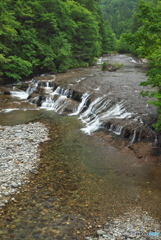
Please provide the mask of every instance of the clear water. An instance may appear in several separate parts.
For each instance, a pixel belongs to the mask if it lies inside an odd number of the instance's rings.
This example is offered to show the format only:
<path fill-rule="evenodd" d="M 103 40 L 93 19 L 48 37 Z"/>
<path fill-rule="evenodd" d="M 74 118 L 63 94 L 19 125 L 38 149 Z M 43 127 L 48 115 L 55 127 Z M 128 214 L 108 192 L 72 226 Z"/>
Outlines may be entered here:
<path fill-rule="evenodd" d="M 109 146 L 96 136 L 90 136 L 83 134 L 79 129 L 83 126 L 76 117 L 62 116 L 58 115 L 52 111 L 15 111 L 8 114 L 3 120 L 3 124 L 9 124 L 13 121 L 14 124 L 38 120 L 47 124 L 50 129 L 50 141 L 41 145 L 41 161 L 38 174 L 30 176 L 30 184 L 22 188 L 20 194 L 16 196 L 16 202 L 10 202 L 5 209 L 1 211 L 0 226 L 0 235 L 1 239 L 28 239 L 84 239 L 83 236 L 94 233 L 95 227 L 111 218 L 128 211 L 138 206 L 149 212 L 153 216 L 161 219 L 161 193 L 160 189 L 161 183 L 161 167 L 154 164 L 147 164 L 138 160 L 128 153 L 121 152 L 114 148 Z M 88 229 L 88 222 L 93 225 L 93 229 Z"/>

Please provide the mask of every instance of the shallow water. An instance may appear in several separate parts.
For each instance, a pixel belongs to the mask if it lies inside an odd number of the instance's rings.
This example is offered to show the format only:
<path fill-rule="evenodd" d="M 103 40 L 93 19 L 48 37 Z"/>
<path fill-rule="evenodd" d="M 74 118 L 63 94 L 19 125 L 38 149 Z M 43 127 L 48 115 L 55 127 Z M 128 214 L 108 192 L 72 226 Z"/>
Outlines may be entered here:
<path fill-rule="evenodd" d="M 18 98 L 6 96 L 7 101 L 3 101 L 1 105 L 0 120 L 0 125 L 12 125 L 37 121 L 43 122 L 50 128 L 50 139 L 48 142 L 41 144 L 41 162 L 37 174 L 29 175 L 30 183 L 22 187 L 21 193 L 15 196 L 16 201 L 9 202 L 1 212 L 0 225 L 0 239 L 6 240 L 11 239 L 21 240 L 22 239 L 30 240 L 35 239 L 65 239 L 69 240 L 74 239 L 82 239 L 86 235 L 94 234 L 96 227 L 114 217 L 124 213 L 136 207 L 140 207 L 154 217 L 161 219 L 161 166 L 154 163 L 148 163 L 144 160 L 138 159 L 128 152 L 121 151 L 109 145 L 94 134 L 89 137 L 79 130 L 84 126 L 76 116 L 65 116 L 59 115 L 52 111 L 40 110 Z M 76 80 L 82 79 L 85 70 L 82 69 L 73 74 Z M 5 109 L 12 109 L 16 107 L 17 110 L 9 112 L 3 111 Z M 98 70 L 92 69 L 92 75 L 95 71 L 98 77 Z M 107 80 L 107 74 L 101 73 L 105 76 L 104 81 Z M 115 77 L 116 73 L 109 73 L 109 75 Z M 92 87 L 98 88 L 97 84 Z M 69 78 L 73 73 L 69 73 Z"/>
<path fill-rule="evenodd" d="M 96 226 L 107 221 L 108 219 L 129 211 L 131 209 L 140 206 L 150 214 L 161 219 L 161 190 L 160 192 L 161 181 L 160 177 L 161 171 L 161 167 L 154 164 L 147 164 L 139 162 L 136 158 L 107 145 L 95 136 L 87 136 L 80 131 L 81 123 L 76 117 L 61 116 L 51 111 L 38 112 L 37 110 L 26 122 L 37 119 L 47 124 L 50 129 L 50 140 L 41 145 L 41 163 L 37 175 L 31 175 L 29 184 L 21 189 L 21 193 L 16 196 L 16 202 L 9 203 L 1 213 L 0 226 L 1 228 L 0 233 L 1 239 L 66 239 L 83 239 L 83 236 L 93 232 Z M 14 116 L 14 123 L 21 122 L 19 118 L 21 112 L 15 111 Z M 11 111 L 5 119 L 8 120 L 13 112 Z M 89 222 L 94 226 L 91 228 L 87 226 Z M 23 112 L 28 115 L 30 112 Z"/>

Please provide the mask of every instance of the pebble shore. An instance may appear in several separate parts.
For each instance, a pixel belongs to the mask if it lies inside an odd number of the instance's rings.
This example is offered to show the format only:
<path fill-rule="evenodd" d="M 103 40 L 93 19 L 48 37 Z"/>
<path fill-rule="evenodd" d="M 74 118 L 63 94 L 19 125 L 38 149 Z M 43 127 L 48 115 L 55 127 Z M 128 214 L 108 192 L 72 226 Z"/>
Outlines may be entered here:
<path fill-rule="evenodd" d="M 40 153 L 38 148 L 40 143 L 48 140 L 48 130 L 46 126 L 41 123 L 38 122 L 34 123 L 24 124 L 13 126 L 0 126 L 0 207 L 4 207 L 9 200 L 9 199 L 14 200 L 14 197 L 11 195 L 19 192 L 19 188 L 23 184 L 27 183 L 28 181 L 26 178 L 29 173 L 35 173 L 38 164 L 40 160 Z"/>
<path fill-rule="evenodd" d="M 148 212 L 143 211 L 139 208 L 137 208 L 115 219 L 111 220 L 108 221 L 104 226 L 97 230 L 96 237 L 85 237 L 85 240 L 129 240 L 133 239 L 148 240 L 154 240 L 161 239 L 161 227 L 160 222 L 156 220 L 149 216 Z"/>

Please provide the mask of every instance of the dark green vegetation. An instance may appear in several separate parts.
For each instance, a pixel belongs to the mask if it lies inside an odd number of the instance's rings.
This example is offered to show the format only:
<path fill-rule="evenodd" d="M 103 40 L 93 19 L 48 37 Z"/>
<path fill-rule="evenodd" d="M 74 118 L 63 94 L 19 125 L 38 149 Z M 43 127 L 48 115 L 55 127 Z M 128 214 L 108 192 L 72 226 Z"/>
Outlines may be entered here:
<path fill-rule="evenodd" d="M 158 107 L 158 120 L 154 127 L 161 131 L 161 0 L 155 1 L 150 1 L 140 0 L 138 10 L 136 17 L 139 25 L 137 30 L 133 33 L 128 33 L 123 36 L 126 41 L 130 45 L 132 52 L 143 58 L 148 59 L 150 69 L 147 74 L 148 78 L 147 81 L 141 83 L 142 86 L 151 86 L 151 91 L 143 91 L 142 94 L 144 96 L 148 96 L 153 98 L 157 100 L 148 101 L 157 107 Z"/>
<path fill-rule="evenodd" d="M 136 8 L 138 0 L 101 0 L 100 2 L 100 6 L 103 13 L 103 16 L 105 19 L 110 25 L 117 37 L 118 38 L 122 33 L 131 31 L 133 27 L 133 24 L 135 17 Z"/>
<path fill-rule="evenodd" d="M 93 64 L 96 57 L 113 49 L 114 40 L 114 36 L 111 30 L 105 24 L 101 15 L 97 0 L 84 1 L 84 0 L 73 1 L 49 0 L 4 0 L 6 1 L 0 0 L 0 7 L 1 11 L 0 20 L 0 73 L 1 77 L 14 78 L 12 79 L 19 80 L 34 73 L 62 71 L 66 69 L 81 66 L 87 66 Z"/>

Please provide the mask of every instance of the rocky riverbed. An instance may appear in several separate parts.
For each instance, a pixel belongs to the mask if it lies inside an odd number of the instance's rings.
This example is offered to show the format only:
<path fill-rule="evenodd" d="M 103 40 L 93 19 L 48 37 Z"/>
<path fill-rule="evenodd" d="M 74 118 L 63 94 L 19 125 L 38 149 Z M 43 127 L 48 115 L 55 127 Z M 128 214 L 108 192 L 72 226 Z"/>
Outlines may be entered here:
<path fill-rule="evenodd" d="M 38 164 L 40 160 L 40 153 L 38 148 L 40 143 L 48 140 L 48 130 L 44 124 L 37 122 L 33 123 L 25 124 L 13 126 L 0 126 L 0 207 L 2 207 L 7 203 L 10 198 L 13 200 L 12 194 L 19 192 L 21 185 L 28 182 L 27 177 L 29 173 L 35 173 Z"/>
<path fill-rule="evenodd" d="M 112 220 L 110 218 L 109 220 L 103 227 L 103 229 L 100 225 L 100 229 L 97 230 L 96 237 L 85 237 L 86 240 L 121 240 L 126 239 L 128 240 L 133 239 L 148 240 L 157 239 L 161 239 L 160 236 L 160 223 L 149 216 L 147 212 L 143 211 L 139 208 L 136 208 L 136 209 L 124 214 L 124 215 Z"/>

